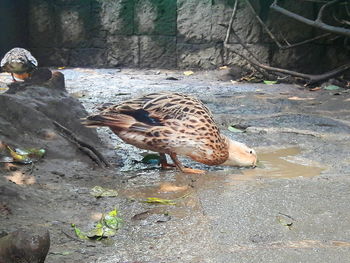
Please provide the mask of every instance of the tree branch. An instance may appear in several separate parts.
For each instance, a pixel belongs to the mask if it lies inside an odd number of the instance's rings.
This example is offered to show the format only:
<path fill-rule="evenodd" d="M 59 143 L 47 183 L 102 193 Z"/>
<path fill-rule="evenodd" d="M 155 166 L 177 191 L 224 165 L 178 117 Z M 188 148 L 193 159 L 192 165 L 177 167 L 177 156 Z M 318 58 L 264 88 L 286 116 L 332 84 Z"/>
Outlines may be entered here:
<path fill-rule="evenodd" d="M 317 20 L 311 20 L 302 16 L 301 16 L 281 7 L 277 4 L 278 0 L 276 0 L 271 4 L 270 8 L 276 11 L 300 22 L 308 25 L 314 27 L 333 33 L 340 34 L 345 36 L 350 37 L 350 29 L 344 28 L 342 27 L 338 27 L 326 24 L 324 22 Z M 335 0 L 331 2 L 337 2 L 338 0 Z M 323 10 L 320 14 L 322 15 Z"/>
<path fill-rule="evenodd" d="M 276 44 L 279 48 L 282 48 L 282 46 L 274 35 L 269 29 L 266 25 L 257 14 L 254 9 L 249 0 L 245 0 L 245 1 L 247 5 L 254 15 L 255 17 L 270 37 Z"/>
<path fill-rule="evenodd" d="M 235 17 L 238 4 L 238 1 L 236 0 L 234 4 L 233 11 L 230 19 L 228 28 L 224 42 L 224 43 L 228 43 L 230 36 L 231 30 L 233 23 Z"/>
<path fill-rule="evenodd" d="M 111 166 L 109 164 L 100 152 L 91 145 L 80 140 L 74 135 L 74 133 L 59 123 L 55 121 L 53 123 L 58 130 L 60 131 L 62 136 L 72 143 L 77 146 L 78 149 L 90 157 L 98 166 L 103 167 L 107 167 Z"/>
<path fill-rule="evenodd" d="M 315 75 L 311 74 L 307 74 L 289 70 L 280 68 L 272 67 L 262 63 L 258 62 L 259 61 L 256 62 L 241 54 L 236 51 L 230 44 L 226 44 L 225 47 L 231 50 L 231 51 L 247 61 L 251 64 L 261 68 L 267 71 L 273 72 L 277 72 L 297 77 L 304 79 L 308 81 L 308 84 L 313 84 L 332 77 L 341 73 L 350 68 L 350 63 L 341 66 L 331 71 L 327 72 L 323 74 L 319 74 Z"/>
<path fill-rule="evenodd" d="M 293 44 L 289 44 L 286 40 L 284 41 L 288 44 L 287 45 L 283 45 L 279 42 L 275 36 L 269 29 L 266 25 L 260 18 L 251 4 L 249 0 L 245 0 L 246 3 L 249 8 L 256 18 L 260 24 L 270 37 L 281 50 L 285 50 L 291 48 L 292 48 L 306 44 L 311 42 L 328 36 L 332 34 L 331 33 L 327 33 L 299 42 Z"/>
<path fill-rule="evenodd" d="M 317 22 L 321 22 L 322 24 L 322 17 L 325 9 L 331 5 L 332 5 L 338 2 L 343 1 L 341 0 L 334 0 L 332 1 L 327 3 L 323 5 L 320 9 L 318 13 L 318 15 L 315 21 Z"/>

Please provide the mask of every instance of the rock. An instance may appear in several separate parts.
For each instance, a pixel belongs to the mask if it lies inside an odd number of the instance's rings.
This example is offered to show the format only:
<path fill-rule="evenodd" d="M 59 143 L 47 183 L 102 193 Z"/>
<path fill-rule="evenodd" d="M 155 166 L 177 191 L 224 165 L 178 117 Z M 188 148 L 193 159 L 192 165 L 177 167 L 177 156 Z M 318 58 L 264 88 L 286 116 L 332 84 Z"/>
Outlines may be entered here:
<path fill-rule="evenodd" d="M 259 58 L 261 63 L 263 63 L 268 64 L 269 58 L 269 45 L 263 46 L 265 45 L 257 44 L 247 44 L 247 45 L 251 52 L 252 52 Z M 253 69 L 253 67 L 246 61 L 237 55 L 229 51 L 227 56 L 225 56 L 224 63 L 226 65 L 232 66 L 231 65 L 237 66 L 244 69 Z M 230 44 L 231 48 L 249 58 L 250 56 L 247 51 L 243 49 L 243 47 L 239 44 Z"/>
<path fill-rule="evenodd" d="M 172 68 L 176 67 L 176 37 L 158 36 L 140 36 L 140 66 L 143 67 L 155 68 L 159 67 L 162 68 Z"/>
<path fill-rule="evenodd" d="M 30 50 L 32 53 L 37 59 L 40 67 L 43 66 L 59 66 L 57 67 L 68 65 L 69 63 L 70 50 L 66 48 L 31 48 Z"/>
<path fill-rule="evenodd" d="M 18 20 L 28 21 L 28 31 L 25 26 L 21 35 L 19 26 L 10 28 L 18 35 L 29 36 L 28 47 L 38 59 L 40 66 L 117 66 L 175 68 L 217 68 L 223 64 L 230 65 L 248 66 L 242 58 L 230 54 L 223 59 L 224 53 L 222 46 L 233 9 L 233 0 L 117 0 L 65 0 L 49 1 L 31 0 L 26 8 L 21 8 L 29 13 Z M 239 1 L 233 28 L 242 41 L 251 46 L 258 60 L 279 67 L 303 71 L 311 69 L 309 73 L 326 71 L 346 63 L 349 59 L 349 54 L 345 52 L 342 41 L 336 42 L 326 38 L 315 41 L 311 44 L 288 50 L 278 50 L 274 42 L 266 33 L 251 10 L 244 2 Z M 272 0 L 266 1 L 251 0 L 255 11 L 282 44 L 287 42 L 296 43 L 325 33 L 299 22 L 277 12 L 273 12 L 268 8 Z M 286 1 L 283 7 L 304 17 L 314 19 L 314 12 L 319 8 L 317 3 L 307 2 L 299 4 L 294 1 Z M 239 46 L 238 42 L 232 34 L 228 43 Z M 12 16 L 5 19 L 8 25 L 13 25 Z"/>
<path fill-rule="evenodd" d="M 176 1 L 170 0 L 160 0 L 156 1 L 148 0 L 135 0 L 135 30 L 136 34 L 140 35 L 144 34 L 151 35 L 176 36 Z"/>
<path fill-rule="evenodd" d="M 232 66 L 230 67 L 225 68 L 227 69 L 222 69 L 218 70 L 217 75 L 218 80 L 225 81 L 235 80 L 239 79 L 243 76 L 243 72 L 244 73 L 242 69 L 236 66 Z"/>
<path fill-rule="evenodd" d="M 121 36 L 123 35 L 125 36 L 132 35 L 134 30 L 134 20 L 133 22 L 134 17 L 133 12 L 134 14 L 134 2 L 127 0 L 103 0 L 101 4 L 100 18 L 101 22 L 101 27 L 112 35 L 117 34 Z"/>
<path fill-rule="evenodd" d="M 54 120 L 66 127 L 78 136 L 82 140 L 96 147 L 102 145 L 95 130 L 87 128 L 81 124 L 80 118 L 87 116 L 87 112 L 78 100 L 69 96 L 65 88 L 64 77 L 62 73 L 58 72 L 53 72 L 51 80 L 38 84 L 33 84 L 29 82 L 21 82 L 11 83 L 7 92 L 0 95 L 0 140 L 8 144 L 21 148 L 45 148 L 46 152 L 45 159 L 60 159 L 79 160 L 91 164 L 91 160 L 86 156 L 77 151 L 77 147 L 62 137 L 53 124 Z M 50 131 L 47 137 L 43 131 Z"/>
<path fill-rule="evenodd" d="M 177 0 L 177 19 L 178 41 L 180 43 L 206 43 L 210 42 L 211 38 L 211 0 L 194 0 L 190 1 L 184 0 Z"/>
<path fill-rule="evenodd" d="M 222 52 L 222 44 L 211 45 L 213 44 L 178 44 L 177 54 L 178 58 L 177 57 L 178 66 L 182 68 L 197 68 L 199 67 L 205 69 L 210 69 L 215 68 L 219 65 L 222 65 L 223 61 Z"/>
<path fill-rule="evenodd" d="M 110 35 L 107 39 L 108 46 L 111 46 L 107 50 L 107 64 L 114 66 L 139 66 L 139 37 L 135 36 L 130 36 Z"/>
<path fill-rule="evenodd" d="M 0 263 L 20 263 L 24 262 L 37 263 L 44 263 L 46 257 L 48 253 L 50 246 L 50 236 L 48 230 L 44 228 L 38 227 L 32 227 L 29 229 L 19 229 L 11 233 L 0 238 Z"/>
<path fill-rule="evenodd" d="M 82 67 L 86 66 L 93 65 L 96 67 L 100 67 L 105 65 L 106 63 L 106 53 L 104 49 L 98 48 L 78 48 L 80 49 L 76 49 L 72 50 L 70 58 L 70 65 L 73 66 L 82 66 Z"/>
<path fill-rule="evenodd" d="M 236 14 L 236 18 L 233 24 L 233 28 L 237 35 L 241 38 L 243 42 L 252 44 L 253 43 L 261 43 L 261 34 L 262 36 L 261 28 L 253 14 L 247 6 L 239 3 Z M 227 29 L 232 14 L 233 6 L 229 3 L 233 1 L 227 0 L 216 0 L 212 6 L 212 22 L 211 41 L 224 41 L 226 35 Z M 237 41 L 232 34 L 229 40 L 229 43 L 237 43 Z M 259 10 L 259 5 L 254 5 L 255 9 Z M 252 4 L 253 4 L 257 1 L 253 1 Z"/>

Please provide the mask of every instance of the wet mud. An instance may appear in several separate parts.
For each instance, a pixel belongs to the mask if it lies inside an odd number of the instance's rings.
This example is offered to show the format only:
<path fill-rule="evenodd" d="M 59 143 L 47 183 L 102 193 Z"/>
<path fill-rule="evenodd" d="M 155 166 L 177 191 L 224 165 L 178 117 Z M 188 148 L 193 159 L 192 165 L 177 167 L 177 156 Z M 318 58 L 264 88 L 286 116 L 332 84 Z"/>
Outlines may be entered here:
<path fill-rule="evenodd" d="M 64 69 L 67 89 L 71 96 L 80 100 L 89 114 L 96 112 L 99 105 L 108 102 L 116 103 L 149 92 L 167 90 L 193 94 L 203 100 L 214 113 L 215 119 L 225 135 L 254 147 L 259 155 L 259 165 L 254 169 L 243 169 L 228 167 L 210 167 L 182 159 L 185 165 L 206 170 L 205 175 L 185 175 L 176 170 L 161 171 L 157 165 L 147 165 L 139 162 L 147 152 L 126 144 L 105 127 L 97 129 L 106 156 L 112 164 L 112 169 L 99 169 L 92 164 L 72 159 L 64 161 L 45 158 L 33 166 L 13 165 L 2 165 L 0 171 L 0 230 L 9 232 L 21 227 L 42 226 L 50 230 L 51 246 L 46 262 L 157 262 L 335 262 L 346 262 L 350 256 L 349 248 L 350 238 L 350 211 L 348 201 L 350 194 L 350 117 L 350 92 L 342 89 L 339 96 L 325 90 L 311 92 L 302 87 L 286 85 L 242 84 L 218 81 L 213 72 L 196 72 L 190 76 L 184 76 L 182 71 L 115 69 Z M 79 241 L 71 227 L 72 222 L 85 231 L 92 228 L 101 215 L 116 207 L 124 224 L 110 242 Z M 117 190 L 119 196 L 95 199 L 90 193 L 91 188 L 97 185 Z M 174 200 L 175 205 L 150 204 L 143 201 L 150 197 Z M 235 133 L 228 130 L 228 125 L 240 125 L 246 132 Z M 0 73 L 0 81 L 9 82 L 11 77 Z M 167 80 L 170 76 L 179 80 Z"/>

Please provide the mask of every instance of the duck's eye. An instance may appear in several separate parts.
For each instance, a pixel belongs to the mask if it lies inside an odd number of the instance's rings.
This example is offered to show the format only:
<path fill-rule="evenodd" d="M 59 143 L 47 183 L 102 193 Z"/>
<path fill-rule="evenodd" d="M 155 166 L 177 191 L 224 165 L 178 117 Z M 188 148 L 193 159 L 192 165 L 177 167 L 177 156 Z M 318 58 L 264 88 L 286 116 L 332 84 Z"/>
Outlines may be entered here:
<path fill-rule="evenodd" d="M 252 154 L 253 154 L 253 150 L 250 150 L 249 153 Z"/>

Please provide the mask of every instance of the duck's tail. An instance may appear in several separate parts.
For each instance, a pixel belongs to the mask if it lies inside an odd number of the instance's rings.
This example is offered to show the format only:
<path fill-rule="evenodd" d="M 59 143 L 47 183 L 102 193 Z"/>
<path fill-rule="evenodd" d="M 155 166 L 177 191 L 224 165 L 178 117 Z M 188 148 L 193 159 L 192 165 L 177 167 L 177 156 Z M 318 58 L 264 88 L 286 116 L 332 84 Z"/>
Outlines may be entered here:
<path fill-rule="evenodd" d="M 92 115 L 82 119 L 82 124 L 90 128 L 106 126 L 111 128 L 120 130 L 123 129 L 127 129 L 135 123 L 135 119 L 130 116 L 122 114 L 119 114 L 111 116 L 106 115 L 102 115 L 96 114 L 98 115 Z"/>

